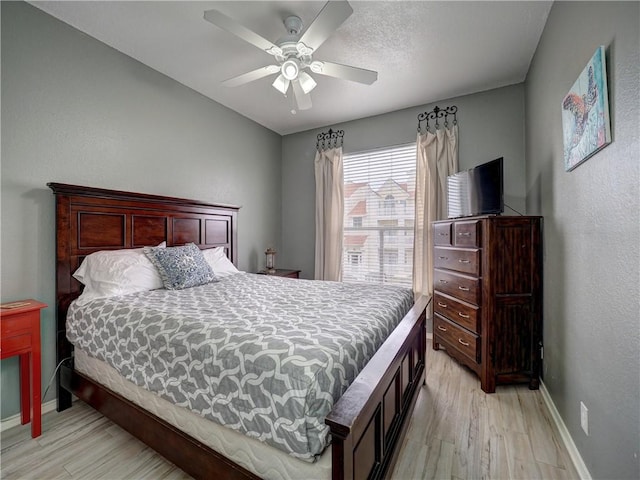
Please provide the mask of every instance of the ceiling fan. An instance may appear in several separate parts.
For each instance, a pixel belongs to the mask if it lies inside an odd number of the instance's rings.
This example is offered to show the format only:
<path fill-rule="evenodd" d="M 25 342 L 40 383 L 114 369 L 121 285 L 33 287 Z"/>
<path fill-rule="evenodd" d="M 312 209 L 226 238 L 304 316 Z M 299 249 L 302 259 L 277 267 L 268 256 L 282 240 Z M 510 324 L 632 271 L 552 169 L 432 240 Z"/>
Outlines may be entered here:
<path fill-rule="evenodd" d="M 356 67 L 312 59 L 312 55 L 337 28 L 352 14 L 353 10 L 347 1 L 329 1 L 301 36 L 303 22 L 298 16 L 289 16 L 283 20 L 288 34 L 273 43 L 217 10 L 204 11 L 204 19 L 233 34 L 273 56 L 277 63 L 259 68 L 224 81 L 222 85 L 233 87 L 245 84 L 279 72 L 272 86 L 286 96 L 290 86 L 293 92 L 298 109 L 303 110 L 311 108 L 312 104 L 309 93 L 318 83 L 304 70 L 308 69 L 314 73 L 352 81 L 370 85 L 377 80 L 377 72 Z"/>

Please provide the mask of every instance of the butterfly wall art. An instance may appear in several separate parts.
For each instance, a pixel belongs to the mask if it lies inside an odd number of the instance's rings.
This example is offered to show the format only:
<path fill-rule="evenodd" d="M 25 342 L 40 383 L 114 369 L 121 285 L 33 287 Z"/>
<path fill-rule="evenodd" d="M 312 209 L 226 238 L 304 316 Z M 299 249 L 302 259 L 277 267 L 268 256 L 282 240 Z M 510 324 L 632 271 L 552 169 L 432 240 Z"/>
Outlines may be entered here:
<path fill-rule="evenodd" d="M 607 84 L 605 58 L 605 47 L 600 45 L 562 102 L 562 118 L 564 145 L 564 154 L 565 170 L 570 171 L 610 143 L 611 139 Z"/>

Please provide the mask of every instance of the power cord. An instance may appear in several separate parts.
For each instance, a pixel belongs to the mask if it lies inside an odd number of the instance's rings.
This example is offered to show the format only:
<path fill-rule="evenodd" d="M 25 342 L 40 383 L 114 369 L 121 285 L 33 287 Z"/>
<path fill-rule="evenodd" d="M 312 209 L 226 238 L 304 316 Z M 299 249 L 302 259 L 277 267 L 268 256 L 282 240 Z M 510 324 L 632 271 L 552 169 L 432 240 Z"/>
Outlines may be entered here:
<path fill-rule="evenodd" d="M 525 216 L 524 215 L 510 206 L 505 203 L 504 206 L 508 208 L 514 212 L 521 216 Z"/>
<path fill-rule="evenodd" d="M 65 358 L 59 362 L 54 371 L 47 385 L 44 393 L 42 396 L 42 400 L 43 402 L 46 397 L 47 393 L 58 371 L 61 366 L 65 361 L 73 359 L 73 355 L 69 357 Z"/>

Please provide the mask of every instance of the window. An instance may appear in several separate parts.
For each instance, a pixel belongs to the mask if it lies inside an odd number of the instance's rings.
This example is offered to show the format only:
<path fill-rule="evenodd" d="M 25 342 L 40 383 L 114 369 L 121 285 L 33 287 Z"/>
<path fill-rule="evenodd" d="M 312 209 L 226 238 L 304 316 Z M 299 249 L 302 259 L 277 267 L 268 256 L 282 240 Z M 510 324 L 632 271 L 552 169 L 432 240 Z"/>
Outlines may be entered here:
<path fill-rule="evenodd" d="M 395 200 L 393 195 L 389 194 L 385 196 L 384 205 L 384 214 L 389 216 L 395 214 Z"/>
<path fill-rule="evenodd" d="M 413 262 L 413 248 L 409 248 L 404 251 L 404 253 L 405 257 L 404 262 L 407 263 Z"/>
<path fill-rule="evenodd" d="M 407 227 L 404 232 L 405 236 L 409 235 L 413 236 L 414 232 L 414 218 L 410 218 L 412 219 L 405 219 L 404 222 L 405 227 Z"/>
<path fill-rule="evenodd" d="M 384 248 L 383 251 L 383 264 L 388 265 L 397 265 L 398 263 L 398 249 Z"/>
<path fill-rule="evenodd" d="M 378 220 L 378 226 L 381 227 L 383 237 L 385 241 L 385 245 L 387 245 L 400 233 L 400 229 L 394 228 L 398 226 L 398 220 L 396 219 L 391 220 L 385 219 L 387 220 Z M 386 228 L 390 226 L 392 228 Z"/>
<path fill-rule="evenodd" d="M 344 245 L 343 280 L 350 281 L 399 284 L 410 287 L 412 283 L 413 255 L 413 240 L 415 200 L 416 150 L 415 143 L 344 155 L 343 159 L 345 187 L 344 192 Z"/>
<path fill-rule="evenodd" d="M 362 253 L 358 251 L 350 251 L 352 252 L 348 252 L 348 262 L 350 265 L 357 266 L 361 264 L 362 262 Z"/>

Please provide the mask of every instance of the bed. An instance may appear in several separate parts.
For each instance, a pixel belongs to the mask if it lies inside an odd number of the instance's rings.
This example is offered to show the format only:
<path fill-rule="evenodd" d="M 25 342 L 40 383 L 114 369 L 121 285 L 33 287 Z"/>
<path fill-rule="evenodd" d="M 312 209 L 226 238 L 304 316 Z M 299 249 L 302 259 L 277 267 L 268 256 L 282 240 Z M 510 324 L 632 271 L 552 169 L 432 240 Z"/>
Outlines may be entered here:
<path fill-rule="evenodd" d="M 221 247 L 232 262 L 237 265 L 237 207 L 160 196 L 51 183 L 50 187 L 56 196 L 56 243 L 57 356 L 59 361 L 65 360 L 58 376 L 58 411 L 71 407 L 72 394 L 88 403 L 194 477 L 205 479 L 217 474 L 225 478 L 244 478 L 277 477 L 251 467 L 231 455 L 237 446 L 252 443 L 233 435 L 224 448 L 214 442 L 207 444 L 198 432 L 182 428 L 184 421 L 161 417 L 169 410 L 162 402 L 154 409 L 118 385 L 125 384 L 114 374 L 111 383 L 106 380 L 112 372 L 92 369 L 101 367 L 79 350 L 74 357 L 73 347 L 67 338 L 66 320 L 70 305 L 80 294 L 82 285 L 71 276 L 86 256 L 96 251 L 128 249 L 166 242 L 168 246 L 181 245 L 192 242 L 202 249 Z M 427 298 L 419 298 L 323 419 L 330 431 L 331 446 L 316 462 L 308 467 L 298 460 L 301 470 L 282 476 L 346 479 L 384 478 L 391 472 L 419 390 L 424 381 L 425 330 Z M 271 457 L 269 446 L 255 455 Z M 272 459 L 283 458 L 279 453 L 273 453 Z M 216 438 L 216 433 L 208 433 L 209 438 Z M 277 281 L 297 282 L 290 278 Z"/>

